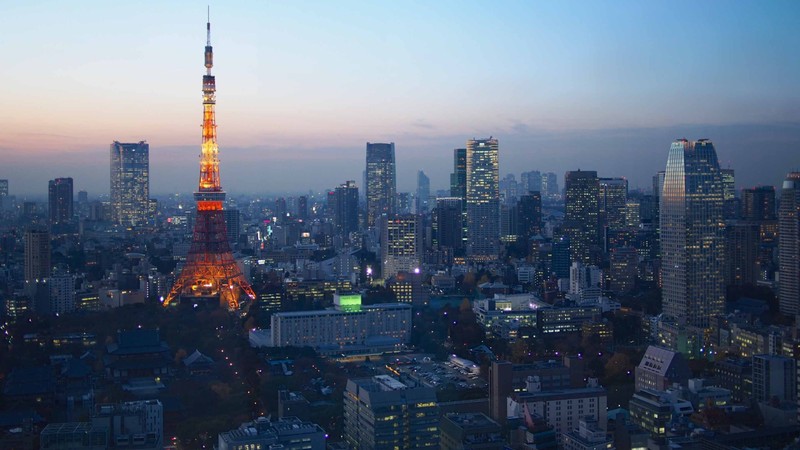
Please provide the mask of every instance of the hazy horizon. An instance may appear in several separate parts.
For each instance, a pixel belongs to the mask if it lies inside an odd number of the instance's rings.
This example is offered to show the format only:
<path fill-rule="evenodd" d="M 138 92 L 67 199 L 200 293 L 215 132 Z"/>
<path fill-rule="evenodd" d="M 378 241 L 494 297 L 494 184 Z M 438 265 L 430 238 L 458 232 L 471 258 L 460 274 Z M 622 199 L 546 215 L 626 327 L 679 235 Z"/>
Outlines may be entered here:
<path fill-rule="evenodd" d="M 453 148 L 463 147 L 467 138 L 495 136 L 500 140 L 500 175 L 532 170 L 556 172 L 561 186 L 566 170 L 597 170 L 601 176 L 626 176 L 632 188 L 649 189 L 652 175 L 664 168 L 670 143 L 677 138 L 713 140 L 722 165 L 736 170 L 737 187 L 765 184 L 778 185 L 788 171 L 800 168 L 800 63 L 794 53 L 800 44 L 800 3 L 787 1 L 718 3 L 707 2 L 467 3 L 453 1 L 396 3 L 250 2 L 210 6 L 218 92 L 217 116 L 223 189 L 231 194 L 320 191 L 353 179 L 361 187 L 366 142 L 396 142 L 398 192 L 414 192 L 417 170 L 426 170 L 433 192 L 448 187 Z M 197 182 L 206 9 L 190 2 L 138 5 L 90 1 L 81 5 L 38 2 L 0 5 L 9 42 L 0 81 L 7 88 L 0 114 L 0 178 L 9 179 L 11 195 L 44 197 L 49 179 L 69 176 L 93 197 L 109 192 L 109 143 L 146 140 L 150 143 L 151 189 L 154 195 L 194 191 Z"/>

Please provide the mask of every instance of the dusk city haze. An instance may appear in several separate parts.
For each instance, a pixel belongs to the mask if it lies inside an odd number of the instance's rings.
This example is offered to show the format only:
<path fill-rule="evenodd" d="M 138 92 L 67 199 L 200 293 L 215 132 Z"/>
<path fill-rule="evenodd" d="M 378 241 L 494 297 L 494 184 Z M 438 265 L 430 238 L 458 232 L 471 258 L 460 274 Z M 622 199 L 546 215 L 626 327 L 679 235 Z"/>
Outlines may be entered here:
<path fill-rule="evenodd" d="M 92 1 L 80 3 L 30 2 L 0 5 L 5 42 L 0 137 L 0 449 L 79 450 L 417 450 L 735 450 L 800 448 L 800 66 L 800 4 L 791 1 L 401 2 L 243 1 L 230 6 Z"/>

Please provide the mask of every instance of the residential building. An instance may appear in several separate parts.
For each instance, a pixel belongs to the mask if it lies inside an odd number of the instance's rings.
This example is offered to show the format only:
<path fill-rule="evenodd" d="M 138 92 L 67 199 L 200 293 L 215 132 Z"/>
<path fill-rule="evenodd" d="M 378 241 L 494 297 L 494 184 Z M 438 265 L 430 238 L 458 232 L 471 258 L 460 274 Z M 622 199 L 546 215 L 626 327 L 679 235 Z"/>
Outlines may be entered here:
<path fill-rule="evenodd" d="M 780 312 L 787 315 L 794 315 L 800 313 L 800 172 L 792 172 L 787 175 L 782 186 L 778 217 L 779 225 L 779 288 L 778 292 Z"/>
<path fill-rule="evenodd" d="M 421 264 L 422 246 L 421 218 L 417 215 L 407 214 L 409 215 L 397 215 L 386 218 L 381 222 L 381 273 L 384 280 L 395 275 L 400 271 L 411 272 L 418 270 Z"/>
<path fill-rule="evenodd" d="M 499 149 L 498 140 L 491 137 L 487 139 L 471 139 L 467 141 L 466 162 L 466 202 L 467 224 L 467 256 L 473 259 L 482 260 L 493 260 L 498 256 L 499 250 L 500 226 L 499 160 Z"/>

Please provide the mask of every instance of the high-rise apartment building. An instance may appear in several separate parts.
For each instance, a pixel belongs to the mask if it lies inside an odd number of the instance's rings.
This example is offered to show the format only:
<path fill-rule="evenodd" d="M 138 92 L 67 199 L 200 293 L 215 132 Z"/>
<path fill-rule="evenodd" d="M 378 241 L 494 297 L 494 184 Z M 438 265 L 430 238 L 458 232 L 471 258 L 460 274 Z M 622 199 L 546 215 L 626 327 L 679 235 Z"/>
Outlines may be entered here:
<path fill-rule="evenodd" d="M 453 160 L 454 168 L 450 176 L 450 193 L 451 197 L 458 197 L 466 200 L 467 171 L 466 166 L 466 159 L 467 149 L 462 148 L 460 149 L 454 149 L 454 156 Z"/>
<path fill-rule="evenodd" d="M 498 140 L 491 137 L 487 139 L 471 139 L 467 141 L 466 162 L 467 181 L 466 186 L 467 238 L 467 255 L 475 259 L 493 259 L 497 257 L 499 252 L 500 222 L 499 163 L 499 147 Z"/>
<path fill-rule="evenodd" d="M 412 272 L 420 266 L 422 253 L 421 228 L 420 216 L 408 214 L 409 215 L 396 215 L 385 220 L 382 225 L 381 244 L 381 254 L 382 274 L 383 278 L 387 279 L 401 271 Z"/>
<path fill-rule="evenodd" d="M 334 224 L 339 235 L 347 237 L 351 232 L 355 232 L 359 230 L 358 213 L 359 193 L 355 181 L 349 180 L 335 189 L 334 200 Z"/>
<path fill-rule="evenodd" d="M 50 233 L 47 231 L 30 229 L 26 231 L 24 237 L 24 247 L 25 259 L 24 270 L 25 282 L 32 283 L 49 277 L 51 273 L 51 248 Z"/>
<path fill-rule="evenodd" d="M 791 172 L 787 176 L 782 185 L 779 214 L 779 268 L 780 272 L 779 295 L 780 312 L 789 315 L 799 314 L 800 310 L 800 172 Z"/>
<path fill-rule="evenodd" d="M 378 375 L 371 378 L 349 379 L 344 394 L 344 438 L 353 450 L 373 450 L 398 448 L 407 449 L 439 448 L 439 408 L 437 402 L 435 388 L 418 385 L 408 380 L 401 381 L 388 375 Z"/>
<path fill-rule="evenodd" d="M 73 219 L 74 210 L 73 201 L 73 178 L 57 178 L 49 181 L 48 190 L 49 222 L 51 226 L 55 226 L 69 224 Z"/>
<path fill-rule="evenodd" d="M 416 212 L 419 214 L 424 214 L 429 210 L 430 194 L 430 179 L 425 174 L 423 170 L 418 171 L 417 180 L 416 205 Z"/>
<path fill-rule="evenodd" d="M 711 140 L 703 139 L 693 142 L 682 139 L 673 142 L 669 152 L 660 207 L 660 239 L 662 259 L 662 273 L 664 313 L 676 320 L 677 324 L 705 328 L 710 325 L 710 319 L 723 313 L 725 298 L 724 274 L 725 240 L 723 213 L 724 190 L 716 152 Z"/>
<path fill-rule="evenodd" d="M 377 218 L 383 215 L 390 215 L 396 213 L 396 181 L 395 148 L 394 143 L 368 143 L 366 145 L 366 190 L 367 212 L 367 226 L 371 227 L 376 225 Z"/>
<path fill-rule="evenodd" d="M 626 226 L 625 213 L 628 190 L 628 181 L 624 178 L 599 178 L 599 210 L 601 226 L 616 229 L 622 228 Z"/>
<path fill-rule="evenodd" d="M 150 218 L 149 148 L 149 144 L 144 141 L 136 143 L 122 143 L 115 140 L 110 146 L 110 200 L 112 215 L 112 221 L 123 226 L 141 226 L 147 224 Z"/>
<path fill-rule="evenodd" d="M 595 171 L 583 171 L 579 170 L 567 172 L 565 178 L 565 212 L 564 229 L 570 241 L 570 254 L 572 262 L 579 262 L 589 265 L 592 261 L 592 255 L 599 247 L 600 228 L 599 215 L 599 180 Z"/>

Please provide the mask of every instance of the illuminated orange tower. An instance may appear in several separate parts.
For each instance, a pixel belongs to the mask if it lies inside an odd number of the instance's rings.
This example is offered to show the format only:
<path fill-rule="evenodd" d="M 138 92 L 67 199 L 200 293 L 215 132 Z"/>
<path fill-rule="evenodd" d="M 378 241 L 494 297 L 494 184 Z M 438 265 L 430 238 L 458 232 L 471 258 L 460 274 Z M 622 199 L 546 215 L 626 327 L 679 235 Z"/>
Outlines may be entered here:
<path fill-rule="evenodd" d="M 220 305 L 226 305 L 231 311 L 239 308 L 239 298 L 243 292 L 254 300 L 255 294 L 234 259 L 227 237 L 227 229 L 223 211 L 223 205 L 225 194 L 221 187 L 215 117 L 215 77 L 210 73 L 213 66 L 213 52 L 210 40 L 210 20 L 207 24 L 207 44 L 205 48 L 205 65 L 207 72 L 203 79 L 203 106 L 202 145 L 200 159 L 200 173 L 198 190 L 194 194 L 197 205 L 197 212 L 192 241 L 187 258 L 187 263 L 164 302 L 165 307 L 182 298 L 219 298 Z"/>

